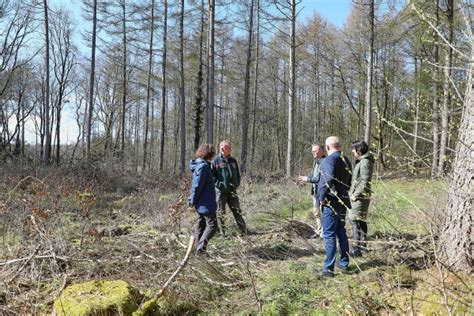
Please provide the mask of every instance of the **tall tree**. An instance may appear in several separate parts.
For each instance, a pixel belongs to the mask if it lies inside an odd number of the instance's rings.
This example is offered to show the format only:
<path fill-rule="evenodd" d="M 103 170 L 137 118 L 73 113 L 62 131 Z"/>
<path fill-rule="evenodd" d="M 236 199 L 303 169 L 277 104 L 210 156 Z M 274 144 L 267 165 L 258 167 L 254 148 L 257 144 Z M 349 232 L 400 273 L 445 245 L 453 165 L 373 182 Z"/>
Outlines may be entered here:
<path fill-rule="evenodd" d="M 207 94 L 206 117 L 206 143 L 213 143 L 214 113 L 214 101 L 215 61 L 215 19 L 215 0 L 209 0 L 209 13 L 208 26 L 209 30 L 208 39 L 208 71 Z"/>
<path fill-rule="evenodd" d="M 474 75 L 474 38 L 471 32 L 471 49 L 467 83 L 459 137 L 457 142 L 449 191 L 443 228 L 440 239 L 441 254 L 444 262 L 451 268 L 469 273 L 473 271 L 474 263 L 473 255 L 474 229 L 473 213 L 474 205 L 473 194 L 474 180 L 473 176 L 474 164 L 473 151 L 474 153 L 474 83 L 473 79 Z"/>
<path fill-rule="evenodd" d="M 435 38 L 434 53 L 434 66 L 432 70 L 432 75 L 434 79 L 433 87 L 432 116 L 433 125 L 432 130 L 433 139 L 432 156 L 432 160 L 431 177 L 437 175 L 439 160 L 439 67 L 437 66 L 439 63 L 439 51 L 438 36 L 437 32 L 433 32 L 433 37 Z M 436 0 L 436 22 L 435 26 L 438 30 L 440 21 L 439 12 L 439 0 Z"/>
<path fill-rule="evenodd" d="M 250 88 L 250 81 L 251 61 L 252 55 L 253 33 L 253 27 L 254 5 L 254 0 L 250 0 L 249 15 L 248 36 L 247 51 L 245 71 L 244 86 L 243 114 L 242 123 L 242 138 L 241 161 L 241 170 L 244 174 L 246 170 L 247 156 L 248 127 L 249 123 L 249 110 Z"/>
<path fill-rule="evenodd" d="M 180 30 L 180 41 L 179 60 L 180 82 L 179 88 L 180 110 L 180 168 L 179 166 L 180 175 L 183 175 L 185 170 L 186 141 L 185 102 L 185 90 L 184 57 L 184 26 L 185 4 L 185 0 L 181 0 L 181 9 L 179 26 Z"/>
<path fill-rule="evenodd" d="M 91 60 L 90 69 L 89 90 L 88 107 L 87 111 L 88 115 L 87 117 L 86 136 L 86 154 L 87 158 L 90 158 L 91 144 L 91 134 L 94 103 L 95 71 L 95 62 L 96 48 L 97 26 L 97 0 L 93 0 L 92 7 L 92 30 L 91 37 L 92 35 L 91 46 Z"/>
<path fill-rule="evenodd" d="M 440 146 L 438 164 L 437 176 L 443 176 L 445 169 L 445 163 L 447 159 L 447 152 L 449 128 L 449 116 L 451 97 L 450 93 L 452 61 L 453 49 L 452 49 L 454 34 L 454 0 L 448 0 L 446 3 L 447 7 L 448 29 L 448 50 L 445 56 L 444 76 L 443 89 L 443 100 L 441 112 L 441 129 Z"/>
<path fill-rule="evenodd" d="M 256 11 L 257 15 L 256 20 L 256 31 L 255 40 L 256 44 L 255 53 L 254 72 L 253 93 L 253 101 L 252 130 L 250 152 L 251 150 L 251 157 L 250 161 L 252 166 L 254 161 L 255 155 L 256 130 L 257 107 L 258 103 L 257 102 L 258 91 L 259 69 L 260 43 L 260 0 L 257 0 L 256 5 Z"/>
<path fill-rule="evenodd" d="M 149 124 L 150 120 L 149 119 L 150 105 L 152 85 L 152 81 L 153 55 L 154 29 L 155 31 L 155 0 L 151 0 L 151 5 L 150 28 L 150 35 L 148 53 L 148 71 L 147 76 L 146 99 L 145 122 L 145 133 L 143 143 L 143 158 L 142 165 L 143 171 L 146 167 L 148 157 L 147 152 L 148 142 Z"/>
<path fill-rule="evenodd" d="M 205 10 L 204 5 L 204 0 L 201 0 L 201 19 L 200 24 L 199 47 L 199 61 L 197 77 L 196 89 L 196 93 L 194 109 L 194 150 L 197 150 L 200 144 L 202 120 L 201 115 L 204 113 L 202 104 L 203 100 L 203 83 L 204 79 L 203 68 L 203 53 L 204 31 L 205 24 L 204 15 Z"/>
<path fill-rule="evenodd" d="M 47 0 L 43 0 L 44 16 L 45 45 L 45 67 L 46 77 L 45 81 L 44 112 L 44 120 L 45 142 L 44 157 L 43 161 L 45 165 L 49 165 L 50 161 L 51 145 L 50 115 L 50 52 L 49 23 L 48 14 L 49 10 Z"/>
<path fill-rule="evenodd" d="M 286 177 L 290 179 L 292 172 L 292 165 L 293 145 L 294 141 L 293 137 L 294 133 L 294 116 L 296 96 L 296 0 L 290 0 L 290 22 L 291 26 L 290 43 L 289 68 L 290 73 L 289 74 L 288 106 L 288 131 L 287 148 L 286 171 Z"/>
<path fill-rule="evenodd" d="M 162 170 L 164 169 L 164 158 L 165 142 L 166 120 L 167 96 L 167 49 L 168 19 L 168 1 L 164 0 L 163 5 L 163 44 L 162 67 L 162 96 L 161 119 L 161 127 L 160 146 L 159 169 Z"/>
<path fill-rule="evenodd" d="M 126 0 L 120 0 L 120 6 L 122 10 L 122 72 L 122 102 L 121 125 L 121 140 L 120 153 L 120 157 L 124 162 L 125 156 L 125 123 L 127 100 L 127 88 L 128 90 L 127 81 L 127 59 L 128 55 L 127 46 L 128 43 L 127 38 L 127 23 Z"/>
<path fill-rule="evenodd" d="M 364 140 L 370 145 L 371 126 L 372 127 L 371 121 L 372 113 L 372 85 L 374 50 L 374 40 L 375 36 L 374 32 L 375 24 L 375 0 L 370 0 L 369 18 L 370 24 L 370 33 L 369 46 L 367 66 L 367 72 L 366 91 L 365 98 L 366 96 L 365 113 L 365 127 Z"/>

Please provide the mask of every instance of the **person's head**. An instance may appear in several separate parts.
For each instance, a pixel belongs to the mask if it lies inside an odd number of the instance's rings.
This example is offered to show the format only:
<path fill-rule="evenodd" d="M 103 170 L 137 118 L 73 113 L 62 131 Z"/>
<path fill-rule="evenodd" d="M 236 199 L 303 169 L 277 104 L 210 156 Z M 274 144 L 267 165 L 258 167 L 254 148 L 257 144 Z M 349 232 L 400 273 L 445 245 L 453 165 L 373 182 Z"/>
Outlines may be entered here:
<path fill-rule="evenodd" d="M 357 140 L 353 142 L 351 146 L 353 155 L 357 159 L 368 152 L 369 150 L 368 144 L 363 140 Z"/>
<path fill-rule="evenodd" d="M 328 155 L 336 151 L 340 151 L 341 149 L 341 145 L 339 137 L 335 136 L 331 136 L 327 138 L 325 144 Z"/>
<path fill-rule="evenodd" d="M 220 153 L 226 157 L 230 156 L 232 150 L 230 142 L 228 140 L 224 140 L 220 142 L 219 147 Z"/>
<path fill-rule="evenodd" d="M 196 158 L 201 158 L 208 161 L 212 160 L 212 159 L 215 155 L 215 149 L 213 145 L 209 144 L 200 145 L 195 154 Z"/>
<path fill-rule="evenodd" d="M 312 146 L 312 154 L 314 159 L 319 159 L 323 157 L 324 155 L 324 151 L 323 146 L 322 146 L 318 143 L 314 143 Z"/>

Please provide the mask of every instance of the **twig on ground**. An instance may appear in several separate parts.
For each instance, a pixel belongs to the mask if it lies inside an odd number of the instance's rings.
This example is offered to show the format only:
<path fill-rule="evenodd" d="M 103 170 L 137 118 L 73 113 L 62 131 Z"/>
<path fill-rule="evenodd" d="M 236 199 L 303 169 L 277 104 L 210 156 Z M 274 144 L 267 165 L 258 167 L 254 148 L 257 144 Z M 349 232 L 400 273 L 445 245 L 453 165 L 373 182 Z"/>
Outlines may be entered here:
<path fill-rule="evenodd" d="M 156 296 L 156 299 L 160 298 L 164 293 L 169 286 L 179 274 L 181 271 L 186 265 L 190 256 L 194 243 L 194 236 L 191 236 L 189 242 L 187 251 L 182 261 L 176 270 L 163 286 L 160 290 Z"/>

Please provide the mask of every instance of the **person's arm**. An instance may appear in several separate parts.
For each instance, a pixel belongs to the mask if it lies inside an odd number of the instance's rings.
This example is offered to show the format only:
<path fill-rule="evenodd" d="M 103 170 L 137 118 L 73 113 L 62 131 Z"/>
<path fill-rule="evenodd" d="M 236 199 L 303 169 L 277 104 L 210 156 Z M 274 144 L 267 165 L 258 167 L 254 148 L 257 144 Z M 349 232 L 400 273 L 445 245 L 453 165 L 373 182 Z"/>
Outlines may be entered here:
<path fill-rule="evenodd" d="M 320 166 L 320 176 L 318 184 L 317 193 L 317 200 L 319 204 L 324 204 L 329 192 L 330 188 L 332 187 L 333 181 L 335 174 L 335 169 L 333 161 L 329 159 L 325 159 Z"/>
<path fill-rule="evenodd" d="M 195 206 L 195 205 L 199 199 L 199 198 L 204 187 L 206 174 L 205 176 L 204 164 L 198 167 L 197 167 L 195 171 L 194 172 L 192 184 L 191 189 L 191 194 L 189 198 L 189 204 Z"/>
<path fill-rule="evenodd" d="M 360 175 L 355 184 L 355 188 L 353 194 L 352 194 L 355 199 L 361 198 L 363 193 L 365 193 L 367 187 L 371 178 L 372 170 L 372 166 L 373 166 L 372 162 L 367 159 L 363 159 L 360 163 L 360 170 L 359 175 Z"/>
<path fill-rule="evenodd" d="M 311 173 L 307 176 L 306 181 L 310 183 L 318 183 L 320 178 L 320 169 L 319 171 L 320 166 L 316 163 L 313 165 L 313 169 Z M 316 173 L 316 175 L 314 169 L 316 168 L 318 169 Z"/>

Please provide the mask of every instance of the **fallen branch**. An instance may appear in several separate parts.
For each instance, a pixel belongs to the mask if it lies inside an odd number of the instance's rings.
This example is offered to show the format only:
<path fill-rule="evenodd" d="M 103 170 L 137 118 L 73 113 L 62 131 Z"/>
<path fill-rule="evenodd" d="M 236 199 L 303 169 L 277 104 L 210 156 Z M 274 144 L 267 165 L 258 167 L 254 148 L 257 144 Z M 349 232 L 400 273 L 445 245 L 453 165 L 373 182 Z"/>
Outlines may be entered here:
<path fill-rule="evenodd" d="M 12 282 L 24 269 L 34 257 L 35 257 L 39 250 L 41 246 L 42 245 L 38 245 L 34 252 L 30 255 L 26 261 L 14 275 L 8 280 L 7 280 L 6 284 L 8 284 Z"/>
<path fill-rule="evenodd" d="M 157 295 L 156 298 L 157 299 L 161 297 L 169 286 L 179 274 L 181 271 L 186 265 L 191 253 L 194 243 L 194 236 L 191 236 L 185 256 L 180 264 L 176 270 L 167 281 L 160 290 Z"/>

